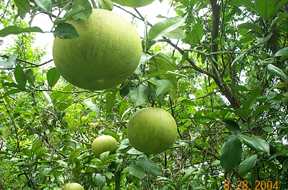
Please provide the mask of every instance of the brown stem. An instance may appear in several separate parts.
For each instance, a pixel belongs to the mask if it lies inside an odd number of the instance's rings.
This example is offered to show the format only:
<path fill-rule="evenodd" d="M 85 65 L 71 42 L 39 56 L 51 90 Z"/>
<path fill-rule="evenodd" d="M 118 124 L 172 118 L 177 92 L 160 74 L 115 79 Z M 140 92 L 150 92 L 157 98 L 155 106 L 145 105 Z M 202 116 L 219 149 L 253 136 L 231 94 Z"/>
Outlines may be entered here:
<path fill-rule="evenodd" d="M 217 55 L 212 53 L 211 58 L 211 63 L 213 73 L 215 77 L 216 78 L 213 78 L 215 82 L 218 86 L 223 95 L 227 98 L 233 108 L 237 108 L 236 109 L 240 107 L 240 102 L 235 95 L 231 88 L 223 81 L 223 77 L 220 74 L 217 65 Z M 220 14 L 221 8 L 219 4 L 218 5 L 217 0 L 210 0 L 211 5 L 212 9 L 212 21 L 211 40 L 211 52 L 217 52 L 218 50 L 218 46 L 217 39 L 219 34 L 220 18 Z"/>
<path fill-rule="evenodd" d="M 220 7 L 217 3 L 217 0 L 210 0 L 211 5 L 212 9 L 212 23 L 211 40 L 211 52 L 217 52 L 218 50 L 217 38 L 219 33 L 220 19 Z M 217 61 L 217 56 L 213 56 L 216 61 Z"/>

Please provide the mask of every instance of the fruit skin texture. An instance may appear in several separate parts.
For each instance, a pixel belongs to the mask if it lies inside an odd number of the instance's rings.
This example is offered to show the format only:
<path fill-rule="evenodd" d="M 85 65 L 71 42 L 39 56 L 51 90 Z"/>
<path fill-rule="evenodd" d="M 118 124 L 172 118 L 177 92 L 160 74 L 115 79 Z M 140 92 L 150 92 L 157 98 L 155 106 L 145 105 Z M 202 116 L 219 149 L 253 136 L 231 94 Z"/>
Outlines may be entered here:
<path fill-rule="evenodd" d="M 177 127 L 176 123 L 174 119 L 170 113 L 160 108 L 144 108 L 137 112 L 132 117 L 128 123 L 128 138 L 131 145 L 135 148 L 147 154 L 156 154 L 164 151 L 170 147 L 175 141 L 177 137 Z"/>
<path fill-rule="evenodd" d="M 81 184 L 75 183 L 68 183 L 64 185 L 63 190 L 84 190 L 83 186 L 79 185 Z"/>
<path fill-rule="evenodd" d="M 63 77 L 69 82 L 78 87 L 91 90 L 100 90 L 114 87 L 130 76 L 135 70 L 139 63 L 142 51 L 141 40 L 136 30 L 132 24 L 120 16 L 107 10 L 99 9 L 94 9 L 88 19 L 84 21 L 69 21 L 76 29 L 79 35 L 79 37 L 71 39 L 61 39 L 56 37 L 54 40 L 53 49 L 53 55 L 55 66 Z"/>
<path fill-rule="evenodd" d="M 111 0 L 114 2 L 124 6 L 135 7 L 133 8 L 145 6 L 152 3 L 155 0 L 137 0 L 137 2 L 134 0 Z"/>
<path fill-rule="evenodd" d="M 108 151 L 112 152 L 116 150 L 118 147 L 118 143 L 114 137 L 107 135 L 100 135 L 102 136 L 98 136 L 92 143 L 92 149 L 94 153 L 98 156 L 102 153 Z"/>

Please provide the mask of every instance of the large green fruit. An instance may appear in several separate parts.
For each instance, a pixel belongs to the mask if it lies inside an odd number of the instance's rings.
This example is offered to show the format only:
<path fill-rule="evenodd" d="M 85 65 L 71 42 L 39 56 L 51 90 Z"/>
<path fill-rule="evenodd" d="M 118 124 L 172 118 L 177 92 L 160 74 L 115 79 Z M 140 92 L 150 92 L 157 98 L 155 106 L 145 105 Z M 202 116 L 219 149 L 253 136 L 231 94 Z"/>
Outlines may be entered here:
<path fill-rule="evenodd" d="M 116 139 L 111 136 L 107 135 L 100 135 L 102 136 L 98 136 L 93 142 L 92 145 L 92 149 L 94 153 L 98 156 L 102 153 L 108 151 L 112 152 L 116 150 L 118 146 L 118 141 L 117 143 Z"/>
<path fill-rule="evenodd" d="M 152 3 L 155 0 L 111 0 L 114 2 L 124 6 L 134 7 L 137 8 L 135 7 L 140 7 L 145 6 Z"/>
<path fill-rule="evenodd" d="M 177 127 L 176 123 L 174 119 L 169 112 L 159 108 L 145 108 L 135 113 L 130 120 L 128 124 L 128 136 L 130 144 L 135 148 L 145 153 L 150 154 L 154 154 L 159 153 L 164 151 L 171 146 L 175 142 L 177 135 Z"/>
<path fill-rule="evenodd" d="M 61 75 L 69 82 L 76 86 L 86 89 L 95 90 L 105 89 L 114 87 L 130 76 L 135 70 L 139 63 L 142 50 L 140 38 L 133 25 L 120 16 L 110 11 L 101 9 L 94 9 L 88 19 L 84 21 L 73 21 L 69 22 L 78 30 L 79 37 L 71 39 L 61 39 L 56 37 L 54 41 L 53 52 L 54 62 Z"/>
<path fill-rule="evenodd" d="M 63 190 L 84 190 L 83 186 L 79 185 L 81 184 L 75 183 L 68 183 L 64 185 Z"/>

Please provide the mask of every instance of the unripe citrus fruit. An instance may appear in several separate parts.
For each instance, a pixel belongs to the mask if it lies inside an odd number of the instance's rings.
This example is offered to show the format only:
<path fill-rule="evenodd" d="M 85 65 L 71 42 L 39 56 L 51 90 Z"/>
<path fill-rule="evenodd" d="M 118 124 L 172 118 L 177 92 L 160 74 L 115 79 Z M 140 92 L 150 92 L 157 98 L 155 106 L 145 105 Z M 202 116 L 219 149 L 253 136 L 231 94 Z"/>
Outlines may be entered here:
<path fill-rule="evenodd" d="M 92 149 L 94 153 L 98 156 L 102 153 L 108 151 L 112 152 L 116 150 L 118 146 L 118 143 L 114 137 L 107 135 L 100 135 L 102 136 L 98 136 L 93 142 L 92 145 Z"/>
<path fill-rule="evenodd" d="M 170 113 L 162 109 L 158 108 L 145 108 L 135 113 L 130 120 L 128 124 L 128 138 L 131 145 L 138 150 L 148 154 L 154 154 L 159 153 L 164 151 L 168 148 L 175 142 L 177 135 L 177 127 L 176 123 L 174 119 Z"/>
<path fill-rule="evenodd" d="M 105 89 L 114 87 L 130 76 L 138 66 L 142 50 L 140 38 L 133 25 L 120 16 L 110 11 L 101 9 L 94 9 L 88 19 L 84 21 L 69 21 L 76 29 L 79 35 L 79 37 L 71 39 L 61 39 L 56 37 L 54 41 L 53 50 L 54 63 L 62 76 L 70 83 L 81 88 L 93 90 Z"/>
<path fill-rule="evenodd" d="M 83 186 L 79 185 L 81 184 L 75 183 L 68 183 L 64 185 L 63 190 L 84 190 Z"/>
<path fill-rule="evenodd" d="M 152 3 L 155 0 L 111 0 L 114 2 L 124 6 L 134 7 L 137 8 L 135 7 L 140 7 L 145 6 Z"/>

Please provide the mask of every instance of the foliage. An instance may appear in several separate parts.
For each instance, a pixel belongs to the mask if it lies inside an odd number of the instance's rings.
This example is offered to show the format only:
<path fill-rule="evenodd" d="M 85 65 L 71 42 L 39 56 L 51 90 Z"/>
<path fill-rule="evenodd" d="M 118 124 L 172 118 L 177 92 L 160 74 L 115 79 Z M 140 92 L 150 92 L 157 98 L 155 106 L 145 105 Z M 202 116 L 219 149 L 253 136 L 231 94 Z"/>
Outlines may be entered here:
<path fill-rule="evenodd" d="M 51 60 L 42 62 L 43 52 L 32 45 L 34 32 L 40 32 L 39 28 L 31 25 L 31 20 L 40 13 L 48 16 L 54 24 L 50 32 L 59 37 L 73 38 L 77 36 L 76 30 L 66 20 L 85 20 L 91 12 L 92 6 L 105 8 L 103 1 L 73 0 L 34 0 L 0 1 L 0 35 L 5 40 L 11 37 L 15 37 L 13 45 L 0 52 L 0 189 L 60 189 L 66 182 L 77 182 L 87 189 L 221 189 L 226 178 L 236 183 L 240 180 L 247 180 L 251 186 L 258 180 L 279 180 L 282 189 L 287 189 L 288 165 L 287 137 L 288 131 L 288 50 L 288 0 L 255 0 L 251 1 L 243 0 L 178 0 L 169 3 L 176 12 L 176 17 L 170 18 L 164 17 L 160 23 L 152 24 L 142 15 L 140 9 L 131 9 L 114 4 L 113 9 L 132 15 L 145 30 L 143 38 L 144 51 L 140 65 L 133 76 L 114 89 L 99 91 L 88 91 L 76 88 L 65 81 L 51 64 Z M 172 148 L 161 154 L 147 156 L 131 147 L 127 138 L 127 123 L 132 114 L 139 108 L 151 106 L 160 107 L 170 112 L 177 122 L 179 138 Z M 121 144 L 115 153 L 104 152 L 98 159 L 92 152 L 91 143 L 95 137 L 102 134 L 111 135 Z M 110 10 L 112 5 L 108 2 Z"/>

